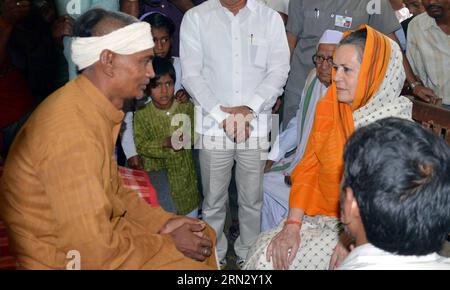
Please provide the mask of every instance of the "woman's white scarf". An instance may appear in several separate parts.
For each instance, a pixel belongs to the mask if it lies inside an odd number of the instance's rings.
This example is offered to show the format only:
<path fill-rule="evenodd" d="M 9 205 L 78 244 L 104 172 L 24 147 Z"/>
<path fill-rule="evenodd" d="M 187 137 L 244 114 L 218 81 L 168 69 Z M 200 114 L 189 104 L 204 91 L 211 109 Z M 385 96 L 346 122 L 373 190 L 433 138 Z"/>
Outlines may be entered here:
<path fill-rule="evenodd" d="M 412 102 L 407 98 L 400 95 L 405 79 L 405 74 L 403 64 L 403 55 L 397 43 L 392 40 L 390 40 L 392 50 L 387 70 L 384 79 L 377 92 L 366 105 L 353 112 L 353 118 L 355 126 L 355 129 L 369 124 L 377 120 L 389 117 L 396 117 L 411 120 L 412 118 Z"/>

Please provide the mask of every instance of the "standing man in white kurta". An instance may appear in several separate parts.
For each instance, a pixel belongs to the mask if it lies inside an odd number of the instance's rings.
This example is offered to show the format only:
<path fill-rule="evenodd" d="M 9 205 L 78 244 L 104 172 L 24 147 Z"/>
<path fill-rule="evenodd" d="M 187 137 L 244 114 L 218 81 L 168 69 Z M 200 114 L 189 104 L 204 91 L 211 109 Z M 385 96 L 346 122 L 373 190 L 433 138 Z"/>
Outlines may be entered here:
<path fill-rule="evenodd" d="M 183 75 L 182 84 L 196 103 L 196 131 L 202 138 L 200 156 L 202 183 L 204 192 L 203 217 L 217 232 L 217 247 L 219 260 L 224 267 L 228 241 L 223 233 L 228 197 L 227 189 L 230 181 L 233 164 L 236 160 L 236 180 L 238 192 L 240 235 L 235 243 L 238 267 L 242 264 L 249 248 L 260 232 L 260 224 L 262 200 L 262 182 L 267 146 L 262 146 L 261 140 L 267 140 L 271 127 L 271 109 L 277 97 L 281 95 L 289 72 L 289 49 L 283 22 L 279 14 L 256 0 L 210 0 L 190 10 L 185 14 L 180 31 L 180 53 Z M 245 126 L 233 121 L 242 116 L 248 121 Z"/>

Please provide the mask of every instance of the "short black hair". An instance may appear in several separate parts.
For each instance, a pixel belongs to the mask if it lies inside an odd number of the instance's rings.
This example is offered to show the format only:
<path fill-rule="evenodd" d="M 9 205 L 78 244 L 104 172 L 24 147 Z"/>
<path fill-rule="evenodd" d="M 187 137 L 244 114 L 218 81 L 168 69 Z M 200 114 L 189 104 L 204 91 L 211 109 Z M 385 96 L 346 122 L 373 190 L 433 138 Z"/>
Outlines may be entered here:
<path fill-rule="evenodd" d="M 367 29 L 363 29 L 357 30 L 352 32 L 346 37 L 340 41 L 339 46 L 348 45 L 353 45 L 357 47 L 358 53 L 358 59 L 361 63 L 363 58 L 367 37 Z"/>
<path fill-rule="evenodd" d="M 142 19 L 142 21 L 144 21 L 150 24 L 152 28 L 164 28 L 167 32 L 169 35 L 169 37 L 172 37 L 175 31 L 175 25 L 173 21 L 168 17 L 162 14 L 156 12 L 149 15 Z"/>
<path fill-rule="evenodd" d="M 450 230 L 450 147 L 440 138 L 413 122 L 396 118 L 387 118 L 373 123 L 356 131 L 347 142 L 344 157 L 345 164 L 343 182 L 343 188 L 350 187 L 353 191 L 358 205 L 368 241 L 375 246 L 383 250 L 400 255 L 425 255 L 440 251 Z"/>
<path fill-rule="evenodd" d="M 94 8 L 87 11 L 77 18 L 74 25 L 74 36 L 79 37 L 90 37 L 94 36 L 94 32 L 97 25 L 104 19 L 109 18 L 122 22 L 126 26 L 132 24 L 139 21 L 134 17 L 129 15 L 121 12 L 109 11 L 99 8 Z"/>
<path fill-rule="evenodd" d="M 156 82 L 163 76 L 167 74 L 171 77 L 174 83 L 176 82 L 176 73 L 173 65 L 169 59 L 158 57 L 154 57 L 152 63 L 155 74 L 155 77 L 150 80 L 150 86 L 151 88 L 155 88 L 157 86 Z"/>

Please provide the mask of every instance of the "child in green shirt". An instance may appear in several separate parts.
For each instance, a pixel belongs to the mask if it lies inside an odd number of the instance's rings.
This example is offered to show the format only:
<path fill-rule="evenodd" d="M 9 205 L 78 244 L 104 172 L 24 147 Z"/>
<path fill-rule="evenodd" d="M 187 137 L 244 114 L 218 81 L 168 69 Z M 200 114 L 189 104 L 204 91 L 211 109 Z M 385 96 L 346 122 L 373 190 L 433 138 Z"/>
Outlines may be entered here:
<path fill-rule="evenodd" d="M 178 214 L 197 218 L 200 198 L 197 186 L 197 179 L 190 144 L 192 144 L 194 117 L 194 107 L 191 102 L 181 103 L 175 101 L 174 88 L 176 77 L 173 65 L 166 59 L 155 57 L 153 64 L 155 76 L 150 82 L 147 91 L 152 100 L 142 108 L 136 110 L 134 120 L 135 141 L 138 153 L 141 157 L 146 171 L 167 170 L 169 182 L 173 200 L 177 209 Z M 188 128 L 186 131 L 181 128 Z M 183 123 L 177 121 L 181 119 Z"/>

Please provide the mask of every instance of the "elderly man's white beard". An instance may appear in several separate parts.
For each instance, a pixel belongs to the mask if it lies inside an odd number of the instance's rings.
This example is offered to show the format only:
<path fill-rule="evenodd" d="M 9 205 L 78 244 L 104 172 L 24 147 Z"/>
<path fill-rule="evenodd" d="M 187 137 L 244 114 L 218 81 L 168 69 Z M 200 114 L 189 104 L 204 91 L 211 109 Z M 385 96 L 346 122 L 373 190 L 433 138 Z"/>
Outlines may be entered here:
<path fill-rule="evenodd" d="M 72 52 L 72 59 L 80 71 L 90 66 L 99 60 L 101 52 L 107 49 L 117 54 L 129 55 L 155 47 L 154 44 L 151 32 L 151 28 L 149 24 L 145 22 L 138 22 L 126 26 L 103 36 L 95 37 L 77 37 L 73 40 L 71 48 Z"/>

